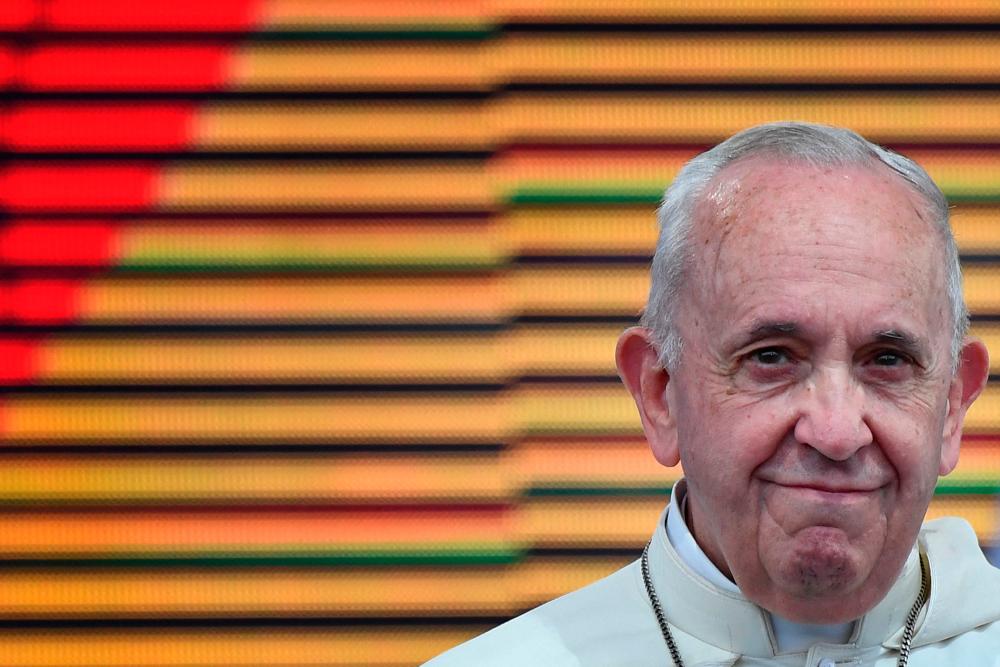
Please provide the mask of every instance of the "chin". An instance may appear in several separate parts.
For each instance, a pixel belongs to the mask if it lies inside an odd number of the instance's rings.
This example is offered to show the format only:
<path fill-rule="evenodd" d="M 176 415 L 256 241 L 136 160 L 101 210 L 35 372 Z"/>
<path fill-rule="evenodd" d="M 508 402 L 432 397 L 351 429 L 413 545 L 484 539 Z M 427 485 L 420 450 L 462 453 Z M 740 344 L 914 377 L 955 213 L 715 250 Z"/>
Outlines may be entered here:
<path fill-rule="evenodd" d="M 842 537 L 834 530 L 814 529 L 800 539 L 790 556 L 781 568 L 780 577 L 789 591 L 794 591 L 799 597 L 810 598 L 837 597 L 853 592 L 860 583 L 859 569 L 857 560 L 850 547 L 837 537 Z"/>
<path fill-rule="evenodd" d="M 853 620 L 864 614 L 881 596 L 873 595 L 866 584 L 871 569 L 863 567 L 863 558 L 843 540 L 835 539 L 823 529 L 813 529 L 808 536 L 800 535 L 794 548 L 771 568 L 765 567 L 771 581 L 773 596 L 760 605 L 791 621 L 810 623 L 838 623 Z"/>

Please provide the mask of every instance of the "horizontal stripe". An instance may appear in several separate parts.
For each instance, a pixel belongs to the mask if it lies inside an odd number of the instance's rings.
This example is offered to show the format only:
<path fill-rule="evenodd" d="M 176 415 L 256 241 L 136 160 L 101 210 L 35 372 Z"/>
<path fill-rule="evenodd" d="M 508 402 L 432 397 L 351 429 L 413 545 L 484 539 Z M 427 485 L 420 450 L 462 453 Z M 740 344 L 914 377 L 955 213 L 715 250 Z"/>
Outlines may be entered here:
<path fill-rule="evenodd" d="M 413 508 L 390 512 L 351 510 L 302 513 L 201 511 L 197 512 L 120 510 L 114 513 L 77 511 L 0 513 L 0 525 L 4 530 L 0 544 L 0 557 L 7 568 L 14 566 L 77 568 L 206 568 L 333 567 L 340 568 L 396 566 L 504 564 L 519 561 L 526 550 L 636 548 L 646 540 L 668 495 L 656 488 L 655 493 L 590 493 L 529 495 L 520 506 L 502 515 L 488 512 L 430 511 Z M 984 543 L 995 540 L 997 501 L 994 493 L 949 492 L 934 495 L 928 516 L 959 515 L 970 521 Z"/>
<path fill-rule="evenodd" d="M 196 504 L 203 507 L 221 504 L 278 504 L 299 505 L 341 502 L 507 502 L 518 493 L 514 483 L 516 469 L 506 466 L 499 455 L 477 454 L 410 455 L 385 453 L 376 455 L 296 456 L 186 456 L 137 458 L 103 455 L 98 462 L 85 457 L 53 456 L 18 458 L 14 465 L 0 466 L 0 509 L 10 505 L 41 506 L 97 503 L 107 505 Z"/>
<path fill-rule="evenodd" d="M 52 31 L 219 32 L 259 31 L 290 34 L 305 32 L 361 37 L 376 29 L 404 37 L 412 31 L 440 31 L 444 35 L 458 27 L 532 21 L 540 24 L 566 22 L 616 25 L 625 22 L 729 22 L 736 13 L 743 22 L 832 22 L 849 23 L 876 22 L 900 23 L 989 21 L 999 16 L 991 4 L 971 1 L 939 7 L 920 2 L 889 3 L 884 0 L 851 3 L 844 6 L 805 6 L 789 1 L 746 4 L 732 0 L 718 0 L 693 6 L 640 4 L 609 7 L 593 2 L 567 4 L 558 0 L 529 4 L 517 1 L 499 2 L 488 7 L 457 5 L 453 7 L 432 2 L 385 3 L 339 2 L 332 7 L 288 0 L 214 2 L 207 6 L 196 2 L 150 3 L 136 4 L 118 0 L 99 10 L 82 0 L 64 0 L 41 13 L 37 0 L 11 0 L 0 14 L 0 30 L 20 30 L 34 23 Z"/>
<path fill-rule="evenodd" d="M 670 22 L 709 21 L 731 22 L 736 15 L 740 21 L 791 21 L 896 22 L 977 20 L 996 16 L 997 8 L 980 0 L 964 0 L 945 6 L 913 0 L 897 3 L 886 0 L 853 0 L 847 3 L 802 3 L 795 0 L 769 0 L 749 3 L 739 0 L 711 0 L 695 3 L 626 3 L 610 5 L 597 0 L 500 0 L 492 5 L 508 20 L 535 20 L 540 22 L 575 21 L 607 22 L 660 20 Z"/>
<path fill-rule="evenodd" d="M 1000 58 L 1000 37 L 995 32 L 829 33 L 795 32 L 726 33 L 710 32 L 546 34 L 523 32 L 493 35 L 485 30 L 453 32 L 411 26 L 402 42 L 378 42 L 379 32 L 356 30 L 356 41 L 310 43 L 299 40 L 251 45 L 142 43 L 41 43 L 20 57 L 19 81 L 26 90 L 127 90 L 204 91 L 225 87 L 237 90 L 286 90 L 483 89 L 514 82 L 717 83 L 766 82 L 815 83 L 996 83 L 996 76 L 989 64 Z M 412 42 L 413 36 L 467 38 Z M 347 37 L 333 33 L 324 37 Z"/>
<path fill-rule="evenodd" d="M 419 663 L 486 630 L 489 626 L 475 625 L 471 627 L 436 627 L 405 626 L 397 628 L 281 628 L 276 630 L 209 628 L 202 629 L 106 630 L 0 630 L 0 640 L 4 647 L 4 662 L 7 667 L 159 667 L 166 665 L 180 667 L 277 665 L 302 667 L 319 664 L 337 666 L 407 667 Z"/>
<path fill-rule="evenodd" d="M 437 616 L 507 616 L 590 583 L 629 563 L 633 556 L 613 558 L 531 559 L 515 567 L 404 568 L 332 571 L 306 571 L 256 570 L 146 571 L 50 570 L 41 578 L 38 572 L 8 570 L 5 574 L 5 602 L 0 618 L 161 617 L 249 616 L 257 618 L 299 616 L 349 617 L 378 615 L 384 617 L 421 615 L 429 620 Z"/>
<path fill-rule="evenodd" d="M 488 168 L 455 161 L 391 164 L 255 162 L 239 164 L 188 163 L 171 166 L 154 182 L 149 164 L 111 165 L 105 162 L 16 164 L 0 174 L 0 203 L 19 213 L 76 209 L 80 211 L 130 211 L 144 206 L 155 184 L 161 210 L 231 213 L 235 209 L 251 212 L 366 211 L 491 211 L 506 202 L 569 203 L 656 203 L 663 187 L 695 149 L 642 149 L 631 151 L 590 147 L 585 150 L 554 149 L 539 153 L 518 153 Z M 925 166 L 947 195 L 959 201 L 992 201 L 1000 198 L 1000 159 L 995 149 L 936 149 L 925 147 L 907 152 Z M 542 139 L 550 122 L 553 131 L 601 136 L 602 128 L 578 121 L 594 117 L 586 108 L 591 107 L 598 116 L 599 107 L 576 100 L 579 110 L 559 104 L 533 114 Z M 98 183 L 114 180 L 124 188 L 112 198 L 102 196 Z M 53 189 L 51 184 L 66 182 L 66 189 Z"/>
<path fill-rule="evenodd" d="M 337 394 L 297 396 L 271 392 L 248 396 L 220 395 L 197 396 L 112 394 L 107 396 L 46 394 L 8 395 L 4 402 L 3 437 L 8 445 L 55 444 L 79 445 L 206 444 L 351 444 L 488 443 L 505 442 L 526 435 L 637 435 L 641 429 L 630 396 L 619 386 L 604 384 L 551 385 L 522 384 L 512 391 L 475 393 L 448 392 L 362 394 L 346 397 Z M 994 434 L 1000 426 L 1000 388 L 989 384 L 965 417 L 966 432 Z"/>
<path fill-rule="evenodd" d="M 2 323 L 56 323 L 76 320 L 86 324 L 118 324 L 281 323 L 338 323 L 502 321 L 525 316 L 634 316 L 642 310 L 648 293 L 648 269 L 643 265 L 609 265 L 600 264 L 528 265 L 511 272 L 458 276 L 416 274 L 395 276 L 373 275 L 318 276 L 314 278 L 256 276 L 244 279 L 225 277 L 179 276 L 167 278 L 96 278 L 83 285 L 64 280 L 38 279 L 5 281 L 8 302 Z M 971 263 L 964 270 L 965 298 L 973 314 L 1000 313 L 1000 291 L 995 290 L 997 266 Z"/>
<path fill-rule="evenodd" d="M 560 96 L 514 93 L 486 101 L 344 101 L 214 102 L 201 106 L 191 125 L 183 122 L 191 104 L 154 102 L 22 102 L 13 108 L 0 135 L 21 151 L 66 151 L 111 150 L 176 151 L 187 138 L 197 151 L 301 151 L 305 154 L 333 150 L 491 150 L 513 142 L 557 140 L 710 144 L 750 125 L 786 117 L 849 126 L 879 143 L 986 143 L 1000 141 L 999 96 L 995 91 L 969 92 L 910 91 L 893 94 L 882 92 L 765 92 L 751 90 L 738 92 L 565 93 Z M 578 116 L 565 108 L 565 99 L 589 110 Z"/>
<path fill-rule="evenodd" d="M 258 0 L 215 0 L 210 3 L 203 3 L 196 0 L 174 0 L 170 3 L 155 0 L 148 2 L 136 3 L 129 0 L 103 0 L 98 7 L 86 0 L 61 0 L 51 3 L 35 0 L 35 20 L 33 28 L 56 31 L 158 31 L 245 30 L 251 27 L 261 4 Z"/>
<path fill-rule="evenodd" d="M 598 441 L 552 442 L 528 439 L 510 447 L 506 453 L 332 453 L 304 456 L 291 453 L 252 456 L 245 452 L 226 455 L 120 456 L 105 454 L 96 462 L 91 457 L 53 454 L 11 456 L 0 470 L 0 508 L 27 507 L 52 507 L 189 505 L 203 507 L 283 504 L 289 507 L 336 503 L 424 503 L 517 502 L 521 496 L 664 495 L 683 473 L 680 467 L 664 468 L 655 462 L 643 438 L 603 438 Z M 964 445 L 957 470 L 938 483 L 937 494 L 988 494 L 1000 491 L 1000 456 L 993 443 L 968 440 Z"/>
<path fill-rule="evenodd" d="M 231 558 L 243 566 L 259 560 L 263 567 L 270 558 L 332 564 L 339 561 L 342 565 L 419 557 L 435 560 L 447 559 L 508 558 L 520 549 L 517 521 L 509 509 L 502 506 L 464 508 L 460 504 L 436 507 L 406 506 L 369 509 L 357 506 L 274 509 L 244 507 L 226 510 L 209 508 L 167 509 L 112 508 L 106 511 L 86 510 L 0 511 L 0 558 L 97 559 L 152 558 L 185 561 L 193 558 L 220 561 Z"/>
<path fill-rule="evenodd" d="M 52 221 L 25 219 L 9 222 L 0 232 L 0 258 L 10 267 L 114 267 L 119 270 L 180 271 L 274 271 L 457 270 L 465 268 L 495 269 L 519 259 L 612 256 L 650 258 L 657 238 L 653 214 L 647 207 L 619 207 L 514 208 L 486 219 L 451 220 L 447 219 L 409 220 L 387 216 L 374 221 L 346 220 L 321 223 L 302 219 L 271 220 L 258 222 L 226 220 L 82 220 Z M 952 225 L 962 254 L 974 257 L 1000 254 L 1000 228 L 997 207 L 964 205 L 952 211 Z"/>
<path fill-rule="evenodd" d="M 628 547 L 644 543 L 655 526 L 655 521 L 665 502 L 665 496 L 610 497 L 606 496 L 584 497 L 535 497 L 523 507 L 521 521 L 521 538 L 536 548 L 552 547 L 561 548 Z M 993 495 L 935 495 L 928 510 L 927 519 L 943 516 L 961 516 L 970 522 L 982 542 L 987 543 L 996 538 L 998 503 Z"/>
<path fill-rule="evenodd" d="M 845 34 L 841 33 L 667 33 L 653 34 L 504 34 L 486 42 L 380 43 L 373 49 L 355 44 L 263 45 L 240 48 L 233 56 L 233 85 L 237 88 L 276 90 L 460 88 L 477 90 L 515 82 L 717 83 L 752 82 L 967 82 L 995 82 L 995 73 L 987 64 L 1000 58 L 1000 38 L 994 32 Z"/>

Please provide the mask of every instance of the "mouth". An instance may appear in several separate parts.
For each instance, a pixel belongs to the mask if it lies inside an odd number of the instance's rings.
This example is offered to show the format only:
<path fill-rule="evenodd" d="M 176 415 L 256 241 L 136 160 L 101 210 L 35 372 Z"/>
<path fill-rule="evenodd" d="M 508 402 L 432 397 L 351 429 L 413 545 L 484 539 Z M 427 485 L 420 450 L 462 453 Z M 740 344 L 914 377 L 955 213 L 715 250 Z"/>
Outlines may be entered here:
<path fill-rule="evenodd" d="M 868 494 L 876 491 L 881 487 L 868 485 L 838 485 L 818 482 L 812 483 L 793 483 L 771 482 L 771 483 L 788 489 L 799 490 L 806 492 L 810 491 L 825 494 Z"/>

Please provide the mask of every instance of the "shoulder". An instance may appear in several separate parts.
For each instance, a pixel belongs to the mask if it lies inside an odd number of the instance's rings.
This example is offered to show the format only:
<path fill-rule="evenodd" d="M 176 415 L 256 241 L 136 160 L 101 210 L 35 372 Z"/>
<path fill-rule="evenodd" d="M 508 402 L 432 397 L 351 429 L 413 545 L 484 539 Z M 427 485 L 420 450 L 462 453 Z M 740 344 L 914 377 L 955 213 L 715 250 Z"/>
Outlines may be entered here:
<path fill-rule="evenodd" d="M 632 564 L 599 581 L 547 603 L 458 646 L 425 664 L 429 667 L 524 665 L 541 665 L 557 667 L 574 667 L 593 664 L 611 664 L 616 661 L 601 663 L 606 657 L 617 656 L 617 664 L 633 664 L 639 660 L 620 662 L 629 654 L 644 651 L 648 642 L 654 648 L 662 640 L 644 595 L 637 563 Z"/>
<path fill-rule="evenodd" d="M 987 561 L 979 545 L 976 534 L 966 521 L 953 516 L 929 522 L 922 528 L 919 539 L 931 570 L 931 592 L 924 621 L 915 639 L 921 644 L 948 641 L 955 644 L 988 642 L 1000 647 L 1000 571 Z"/>

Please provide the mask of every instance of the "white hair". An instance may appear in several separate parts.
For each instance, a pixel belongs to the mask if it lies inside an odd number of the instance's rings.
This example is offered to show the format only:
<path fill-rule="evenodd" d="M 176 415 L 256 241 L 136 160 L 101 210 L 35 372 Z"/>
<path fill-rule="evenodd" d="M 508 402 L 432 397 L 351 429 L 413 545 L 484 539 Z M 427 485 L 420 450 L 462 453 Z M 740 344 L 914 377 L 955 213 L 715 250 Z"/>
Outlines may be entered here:
<path fill-rule="evenodd" d="M 932 224 L 939 234 L 944 254 L 947 294 L 953 321 L 951 352 L 953 367 L 957 367 L 962 342 L 968 328 L 968 312 L 963 298 L 961 269 L 957 247 L 949 223 L 949 209 L 945 196 L 922 167 L 908 158 L 870 142 L 850 130 L 818 124 L 795 122 L 778 122 L 755 126 L 740 132 L 686 163 L 669 187 L 658 210 L 659 236 L 651 268 L 651 288 L 641 324 L 651 329 L 654 341 L 658 345 L 660 362 L 666 368 L 674 368 L 681 357 L 682 342 L 676 326 L 676 306 L 691 256 L 691 236 L 696 206 L 712 180 L 723 168 L 743 158 L 760 155 L 797 160 L 813 166 L 887 165 L 926 201 Z"/>

